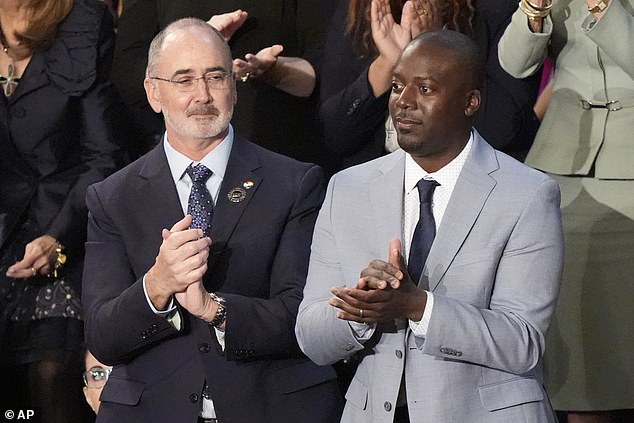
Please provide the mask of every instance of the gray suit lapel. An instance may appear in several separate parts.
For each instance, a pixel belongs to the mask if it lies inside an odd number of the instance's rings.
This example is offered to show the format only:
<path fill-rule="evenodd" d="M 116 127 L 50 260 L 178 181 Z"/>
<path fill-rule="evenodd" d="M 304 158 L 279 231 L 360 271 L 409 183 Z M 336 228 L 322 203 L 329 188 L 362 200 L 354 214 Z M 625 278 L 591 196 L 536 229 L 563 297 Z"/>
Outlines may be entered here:
<path fill-rule="evenodd" d="M 429 255 L 423 274 L 423 278 L 428 277 L 429 288 L 432 292 L 438 285 L 457 254 L 476 221 L 496 183 L 490 174 L 499 168 L 494 150 L 475 131 L 474 143 L 460 175 L 448 204 Z"/>
<path fill-rule="evenodd" d="M 374 233 L 373 245 L 377 248 L 376 253 L 380 254 L 377 258 L 387 261 L 389 241 L 396 238 L 400 239 L 402 235 L 402 218 L 405 154 L 402 150 L 398 150 L 385 158 L 381 165 L 374 173 L 369 181 Z"/>

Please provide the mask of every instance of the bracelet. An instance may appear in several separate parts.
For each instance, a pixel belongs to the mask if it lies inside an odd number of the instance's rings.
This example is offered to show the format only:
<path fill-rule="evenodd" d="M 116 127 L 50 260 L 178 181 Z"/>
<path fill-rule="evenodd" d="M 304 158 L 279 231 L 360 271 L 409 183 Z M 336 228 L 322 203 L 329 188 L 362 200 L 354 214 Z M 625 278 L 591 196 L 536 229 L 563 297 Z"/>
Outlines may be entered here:
<path fill-rule="evenodd" d="M 552 2 L 545 6 L 536 6 L 531 3 L 527 0 L 521 0 L 519 3 L 519 7 L 522 11 L 530 20 L 535 20 L 542 19 L 548 16 L 552 7 Z"/>
<path fill-rule="evenodd" d="M 215 294 L 210 292 L 209 295 L 218 305 L 218 308 L 216 314 L 210 323 L 209 321 L 208 324 L 214 327 L 217 327 L 223 324 L 226 320 L 226 315 L 227 313 L 225 305 L 225 299 Z"/>
<path fill-rule="evenodd" d="M 598 0 L 596 4 L 592 7 L 587 6 L 588 11 L 591 13 L 598 13 L 603 12 L 607 7 L 607 3 L 603 0 Z"/>
<path fill-rule="evenodd" d="M 57 256 L 53 268 L 52 276 L 56 279 L 59 277 L 59 272 L 66 262 L 68 257 L 64 253 L 64 247 L 61 243 L 57 242 L 57 246 L 55 250 Z"/>

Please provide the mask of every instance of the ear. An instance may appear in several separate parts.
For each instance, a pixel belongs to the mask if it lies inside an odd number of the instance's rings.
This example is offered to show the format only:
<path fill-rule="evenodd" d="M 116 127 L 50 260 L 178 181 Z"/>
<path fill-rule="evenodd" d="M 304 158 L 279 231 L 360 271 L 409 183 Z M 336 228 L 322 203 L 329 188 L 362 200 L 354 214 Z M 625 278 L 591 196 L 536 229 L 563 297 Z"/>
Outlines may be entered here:
<path fill-rule="evenodd" d="M 467 93 L 466 99 L 465 116 L 469 117 L 473 117 L 480 106 L 481 102 L 481 95 L 480 90 L 472 90 Z"/>
<path fill-rule="evenodd" d="M 147 99 L 153 110 L 157 113 L 161 113 L 162 109 L 161 104 L 159 91 L 157 86 L 154 81 L 146 77 L 144 80 L 144 86 L 146 93 Z"/>

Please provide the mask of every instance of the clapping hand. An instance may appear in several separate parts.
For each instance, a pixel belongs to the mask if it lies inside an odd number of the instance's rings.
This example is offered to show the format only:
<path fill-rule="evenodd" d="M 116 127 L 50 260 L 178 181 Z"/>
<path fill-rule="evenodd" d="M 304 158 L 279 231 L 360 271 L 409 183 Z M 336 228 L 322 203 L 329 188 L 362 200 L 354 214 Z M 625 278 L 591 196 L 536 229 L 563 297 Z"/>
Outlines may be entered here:
<path fill-rule="evenodd" d="M 226 41 L 229 41 L 235 32 L 241 27 L 248 17 L 248 13 L 239 9 L 232 12 L 212 16 L 207 22 L 210 25 L 216 29 L 222 34 Z"/>
<path fill-rule="evenodd" d="M 330 305 L 339 309 L 337 317 L 343 320 L 352 321 L 360 323 L 376 323 L 401 318 L 405 318 L 416 321 L 420 320 L 424 311 L 427 295 L 425 291 L 416 286 L 407 273 L 406 267 L 401 252 L 401 244 L 399 239 L 390 241 L 388 261 L 372 260 L 362 272 L 355 288 L 335 287 L 330 290 L 335 297 L 329 300 Z"/>

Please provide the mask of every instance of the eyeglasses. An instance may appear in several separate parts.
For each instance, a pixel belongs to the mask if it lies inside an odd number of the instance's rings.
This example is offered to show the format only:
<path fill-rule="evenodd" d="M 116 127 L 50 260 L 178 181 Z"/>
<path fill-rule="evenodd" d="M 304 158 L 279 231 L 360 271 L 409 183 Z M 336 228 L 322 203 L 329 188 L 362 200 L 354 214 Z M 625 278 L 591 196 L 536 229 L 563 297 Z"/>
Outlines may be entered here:
<path fill-rule="evenodd" d="M 84 383 L 87 388 L 96 388 L 94 389 L 102 388 L 106 383 L 111 372 L 111 368 L 106 368 L 99 366 L 95 366 L 83 372 L 83 377 Z"/>
<path fill-rule="evenodd" d="M 221 90 L 230 88 L 230 83 L 233 72 L 229 73 L 223 72 L 211 72 L 197 78 L 189 76 L 180 76 L 174 79 L 168 79 L 157 77 L 148 77 L 151 79 L 167 82 L 176 87 L 179 91 L 186 92 L 191 92 L 195 90 L 197 80 L 203 80 L 208 88 L 214 90 Z"/>

